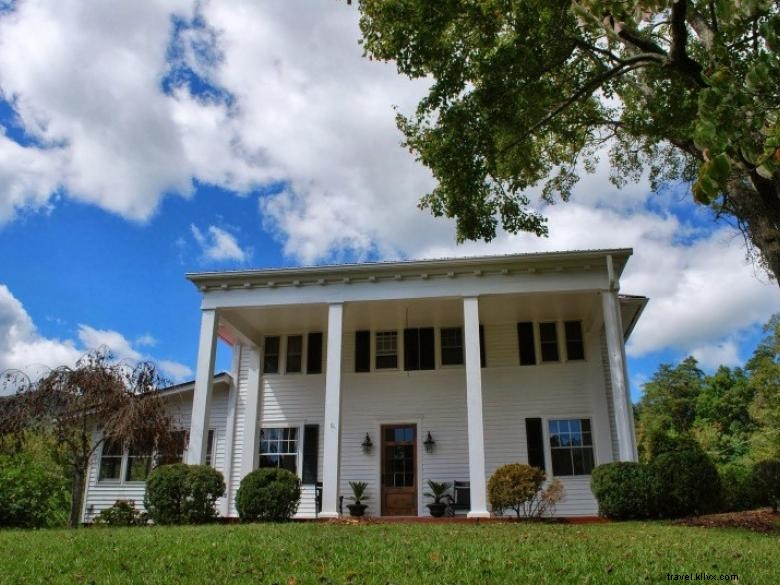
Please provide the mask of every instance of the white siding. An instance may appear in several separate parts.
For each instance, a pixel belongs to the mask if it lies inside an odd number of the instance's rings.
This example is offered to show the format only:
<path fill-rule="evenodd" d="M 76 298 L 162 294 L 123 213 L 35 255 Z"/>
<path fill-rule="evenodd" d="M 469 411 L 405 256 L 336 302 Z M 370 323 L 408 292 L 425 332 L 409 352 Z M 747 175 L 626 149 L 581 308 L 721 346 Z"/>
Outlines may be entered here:
<path fill-rule="evenodd" d="M 249 392 L 248 383 L 248 371 L 251 357 L 249 348 L 241 348 L 237 379 L 235 382 L 237 390 L 235 417 L 234 444 L 233 448 L 231 474 L 231 491 L 228 495 L 229 501 L 228 515 L 232 517 L 238 516 L 235 505 L 235 495 L 239 487 L 241 478 L 241 463 L 245 448 L 243 442 L 246 422 L 247 398 Z"/>
<path fill-rule="evenodd" d="M 102 510 L 111 506 L 118 500 L 134 500 L 137 509 L 144 510 L 143 501 L 145 490 L 145 482 L 105 481 L 97 481 L 100 457 L 100 447 L 90 463 L 85 493 L 84 516 L 83 521 L 89 522 Z M 224 473 L 225 439 L 228 391 L 215 388 L 212 403 L 209 429 L 215 429 L 215 467 Z M 192 391 L 169 398 L 169 411 L 178 427 L 189 428 L 192 404 Z M 220 500 L 217 505 L 219 510 L 224 503 Z"/>

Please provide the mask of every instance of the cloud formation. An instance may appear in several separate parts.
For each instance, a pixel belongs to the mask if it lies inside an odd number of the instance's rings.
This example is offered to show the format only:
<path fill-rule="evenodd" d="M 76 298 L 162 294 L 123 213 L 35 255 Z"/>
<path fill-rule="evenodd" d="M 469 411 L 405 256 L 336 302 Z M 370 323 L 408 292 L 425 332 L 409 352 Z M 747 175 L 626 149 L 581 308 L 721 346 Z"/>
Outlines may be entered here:
<path fill-rule="evenodd" d="M 50 368 L 55 368 L 63 365 L 72 366 L 87 352 L 105 347 L 111 351 L 117 360 L 131 363 L 146 360 L 154 361 L 152 357 L 141 352 L 120 333 L 110 330 L 100 330 L 84 324 L 79 324 L 77 332 L 77 340 L 50 338 L 41 335 L 23 305 L 11 292 L 6 285 L 0 284 L 0 372 L 8 370 L 20 370 L 32 376 L 40 375 Z M 188 366 L 168 360 L 159 360 L 157 364 L 161 372 L 176 382 L 190 377 L 194 374 Z M 136 342 L 135 346 L 142 345 Z"/>
<path fill-rule="evenodd" d="M 428 82 L 398 76 L 393 65 L 362 59 L 355 7 L 327 0 L 268 3 L 240 0 L 229 2 L 152 1 L 86 5 L 75 0 L 28 0 L 0 18 L 0 88 L 31 140 L 23 145 L 0 135 L 0 222 L 9 221 L 21 210 L 49 208 L 58 194 L 94 204 L 132 220 L 144 220 L 154 213 L 164 195 L 192 196 L 194 180 L 245 195 L 271 183 L 282 187 L 258 199 L 258 223 L 275 236 L 288 257 L 302 264 L 326 260 L 405 257 L 409 258 L 630 246 L 636 250 L 623 279 L 623 291 L 652 298 L 627 350 L 637 357 L 670 348 L 681 353 L 697 352 L 702 360 L 735 360 L 733 334 L 766 320 L 780 305 L 777 287 L 756 275 L 731 227 L 705 223 L 689 201 L 651 195 L 646 181 L 618 191 L 609 184 L 606 160 L 580 182 L 570 203 L 544 208 L 550 220 L 550 239 L 502 234 L 493 242 L 455 245 L 454 222 L 434 219 L 416 208 L 417 199 L 435 185 L 429 172 L 401 147 L 392 106 L 411 113 Z M 229 231 L 212 225 L 191 230 L 207 261 L 249 261 L 250 250 Z M 61 342 L 58 351 L 73 351 L 74 342 Z"/>

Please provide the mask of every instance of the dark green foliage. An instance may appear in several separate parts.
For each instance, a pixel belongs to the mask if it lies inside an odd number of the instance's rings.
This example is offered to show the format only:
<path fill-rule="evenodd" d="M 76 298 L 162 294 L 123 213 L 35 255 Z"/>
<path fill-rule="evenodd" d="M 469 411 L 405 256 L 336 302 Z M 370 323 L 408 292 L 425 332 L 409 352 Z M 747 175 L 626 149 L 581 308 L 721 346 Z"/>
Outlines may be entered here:
<path fill-rule="evenodd" d="M 655 428 L 646 432 L 643 438 L 643 457 L 646 462 L 650 462 L 662 454 L 667 453 L 678 453 L 690 451 L 701 451 L 701 448 L 693 436 L 689 433 L 677 434 L 672 434 L 657 428 Z"/>
<path fill-rule="evenodd" d="M 109 508 L 103 509 L 95 519 L 93 523 L 97 525 L 114 526 L 142 526 L 147 524 L 148 520 L 147 515 L 141 512 L 135 508 L 135 502 L 132 500 L 118 500 Z"/>
<path fill-rule="evenodd" d="M 631 462 L 616 462 L 598 466 L 593 471 L 591 479 L 591 489 L 598 502 L 600 515 L 608 518 L 620 520 L 651 518 L 656 515 L 656 507 L 657 487 L 654 473 L 649 465 Z"/>
<path fill-rule="evenodd" d="M 241 521 L 255 521 L 260 520 L 283 521 L 292 517 L 297 510 L 301 494 L 299 477 L 284 469 L 268 468 L 264 468 L 253 471 L 243 478 L 236 495 L 236 505 Z"/>
<path fill-rule="evenodd" d="M 147 479 L 144 503 L 149 516 L 155 523 L 164 524 L 201 523 L 208 522 L 216 516 L 215 500 L 225 494 L 224 480 L 221 473 L 208 466 L 179 464 L 159 466 L 152 471 Z"/>
<path fill-rule="evenodd" d="M 708 456 L 701 451 L 666 452 L 655 458 L 650 465 L 654 474 L 657 487 L 657 511 L 661 517 L 675 518 L 710 513 L 718 510 L 721 500 L 721 484 L 717 469 Z"/>
<path fill-rule="evenodd" d="M 29 451 L 22 451 L 12 455 L 0 455 L 0 526 L 34 528 L 61 525 L 66 522 L 69 503 L 69 483 L 61 467 L 53 463 L 50 458 L 37 455 Z"/>
<path fill-rule="evenodd" d="M 735 463 L 722 466 L 719 470 L 722 488 L 721 511 L 725 512 L 750 510 L 758 506 L 754 469 L 750 466 Z"/>
<path fill-rule="evenodd" d="M 780 460 L 776 459 L 759 461 L 755 466 L 754 471 L 758 502 L 763 505 L 771 506 L 774 512 L 777 512 L 780 505 Z"/>

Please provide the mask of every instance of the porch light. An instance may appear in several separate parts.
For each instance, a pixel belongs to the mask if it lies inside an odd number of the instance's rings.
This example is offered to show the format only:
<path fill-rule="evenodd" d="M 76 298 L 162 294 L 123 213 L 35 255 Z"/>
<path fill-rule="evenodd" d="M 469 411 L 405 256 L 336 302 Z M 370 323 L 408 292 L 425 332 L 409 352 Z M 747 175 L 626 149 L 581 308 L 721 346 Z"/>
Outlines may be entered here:
<path fill-rule="evenodd" d="M 426 453 L 432 453 L 436 444 L 435 440 L 432 437 L 430 431 L 428 431 L 427 436 L 423 444 L 425 448 Z"/>
<path fill-rule="evenodd" d="M 368 433 L 367 432 L 364 440 L 361 445 L 364 453 L 368 454 L 369 453 L 370 453 L 373 448 L 373 443 Z"/>

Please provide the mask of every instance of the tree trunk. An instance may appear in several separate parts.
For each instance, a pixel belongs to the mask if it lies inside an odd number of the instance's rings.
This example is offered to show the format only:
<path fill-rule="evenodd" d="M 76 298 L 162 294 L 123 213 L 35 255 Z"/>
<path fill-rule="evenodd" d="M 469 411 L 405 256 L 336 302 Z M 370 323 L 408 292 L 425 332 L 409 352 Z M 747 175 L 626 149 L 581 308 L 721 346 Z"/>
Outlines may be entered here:
<path fill-rule="evenodd" d="M 769 274 L 774 277 L 776 282 L 780 285 L 780 173 L 775 173 L 774 179 L 765 179 L 753 171 L 749 177 L 749 182 L 742 179 L 734 179 L 729 185 L 726 202 L 726 207 L 738 220 L 743 231 L 761 255 L 762 264 Z"/>
<path fill-rule="evenodd" d="M 80 520 L 84 487 L 84 479 L 86 472 L 79 465 L 75 466 L 72 481 L 72 488 L 70 514 L 69 524 L 71 528 L 78 528 Z"/>

